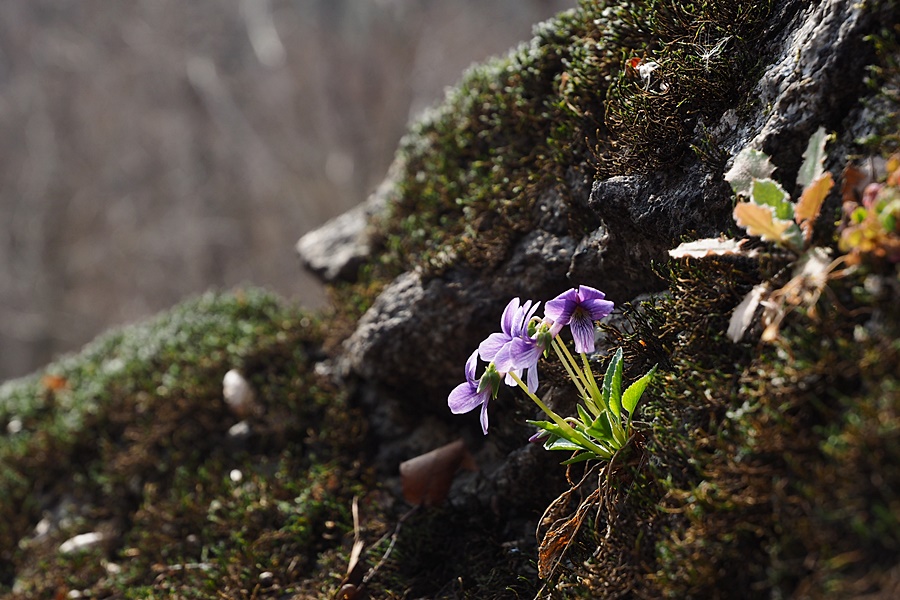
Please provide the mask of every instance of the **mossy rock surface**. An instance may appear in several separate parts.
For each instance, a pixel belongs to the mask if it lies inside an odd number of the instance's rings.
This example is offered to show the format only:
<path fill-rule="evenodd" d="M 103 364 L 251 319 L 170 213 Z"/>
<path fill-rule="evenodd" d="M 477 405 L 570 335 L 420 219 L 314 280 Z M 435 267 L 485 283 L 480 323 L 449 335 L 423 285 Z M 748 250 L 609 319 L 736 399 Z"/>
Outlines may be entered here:
<path fill-rule="evenodd" d="M 355 462 L 365 427 L 347 404 L 345 394 L 315 372 L 314 364 L 321 359 L 321 317 L 306 313 L 259 289 L 247 289 L 228 294 L 207 294 L 153 320 L 107 334 L 76 355 L 64 358 L 37 375 L 5 384 L 0 391 L 0 418 L 9 429 L 1 447 L 3 584 L 29 598 L 87 589 L 96 594 L 122 593 L 141 598 L 153 590 L 200 598 L 220 590 L 238 590 L 265 571 L 273 572 L 271 585 L 286 588 L 314 563 L 325 538 L 340 537 L 347 531 L 351 497 L 366 478 Z M 239 369 L 256 391 L 256 409 L 242 424 L 222 399 L 222 378 L 229 369 Z M 98 533 L 103 541 L 70 553 L 59 552 L 62 543 L 83 533 Z"/>
<path fill-rule="evenodd" d="M 894 263 L 868 264 L 849 271 L 835 266 L 816 300 L 800 285 L 773 343 L 758 342 L 758 330 L 737 344 L 725 335 L 734 306 L 758 283 L 789 284 L 792 258 L 756 241 L 762 256 L 669 260 L 665 252 L 684 238 L 737 232 L 731 219 L 733 196 L 721 176 L 732 155 L 750 142 L 771 155 L 785 183 L 797 172 L 807 137 L 821 124 L 836 132 L 828 167 L 838 174 L 847 156 L 896 149 L 896 2 L 634 2 L 588 2 L 536 28 L 533 41 L 467 73 L 443 104 L 413 126 L 398 153 L 385 209 L 370 221 L 372 252 L 353 281 L 332 285 L 335 310 L 314 315 L 258 289 L 204 295 L 145 323 L 109 333 L 78 353 L 0 389 L 0 593 L 5 597 L 531 598 L 646 597 L 848 597 L 896 591 L 900 561 L 900 381 L 900 279 Z M 505 391 L 491 407 L 491 435 L 483 437 L 475 418 L 450 416 L 445 399 L 473 347 L 496 327 L 502 307 L 513 295 L 545 300 L 573 283 L 611 290 L 623 316 L 605 330 L 606 349 L 624 348 L 628 381 L 658 363 L 659 374 L 645 395 L 630 447 L 612 462 L 564 469 L 555 457 L 525 442 L 535 410 L 526 397 Z M 460 474 L 442 506 L 410 508 L 398 493 L 397 462 L 462 436 L 480 470 Z M 256 407 L 238 417 L 222 398 L 222 377 L 238 369 L 255 390 Z M 833 248 L 841 198 L 834 192 L 817 224 L 816 243 Z M 563 372 L 542 363 L 543 387 L 560 407 L 574 402 Z M 593 357 L 600 373 L 606 354 Z"/>

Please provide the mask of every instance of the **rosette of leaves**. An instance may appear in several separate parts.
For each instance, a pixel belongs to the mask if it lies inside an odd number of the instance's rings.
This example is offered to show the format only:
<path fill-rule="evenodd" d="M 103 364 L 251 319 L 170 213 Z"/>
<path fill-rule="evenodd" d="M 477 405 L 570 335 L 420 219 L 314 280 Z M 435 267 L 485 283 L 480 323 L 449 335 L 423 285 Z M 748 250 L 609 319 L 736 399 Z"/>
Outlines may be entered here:
<path fill-rule="evenodd" d="M 575 455 L 562 463 L 567 465 L 594 459 L 608 460 L 628 443 L 633 431 L 633 418 L 638 404 L 657 369 L 656 365 L 647 373 L 623 390 L 623 352 L 619 347 L 609 364 L 601 386 L 593 385 L 583 399 L 585 404 L 577 404 L 579 417 L 567 419 L 577 436 L 552 421 L 527 421 L 542 430 L 545 450 L 574 451 Z M 591 442 L 586 445 L 584 438 Z"/>
<path fill-rule="evenodd" d="M 795 204 L 781 184 L 771 177 L 775 169 L 766 153 L 747 147 L 738 154 L 731 169 L 724 175 L 739 198 L 746 199 L 736 204 L 733 215 L 736 223 L 751 235 L 782 246 L 799 254 L 805 250 L 811 239 L 813 225 L 819 214 L 823 202 L 834 183 L 831 173 L 824 170 L 825 146 L 828 138 L 821 126 L 810 139 L 803 157 L 804 161 L 797 178 L 798 185 L 802 186 L 803 192 Z"/>
<path fill-rule="evenodd" d="M 765 153 L 752 148 L 745 148 L 736 157 L 732 167 L 724 176 L 738 197 L 733 214 L 736 223 L 750 235 L 775 244 L 795 255 L 791 280 L 777 290 L 766 281 L 754 287 L 737 307 L 732 315 L 728 331 L 729 337 L 736 342 L 740 341 L 756 319 L 758 308 L 762 306 L 763 340 L 770 341 L 777 337 L 780 323 L 789 311 L 800 305 L 811 307 L 816 304 L 836 263 L 830 259 L 830 249 L 811 246 L 813 227 L 824 201 L 834 184 L 832 174 L 824 169 L 825 147 L 829 137 L 821 127 L 809 138 L 796 184 L 803 189 L 799 198 L 795 203 L 783 186 L 772 177 L 775 167 Z M 709 239 L 683 244 L 669 253 L 673 258 L 694 257 L 728 254 L 756 256 L 758 251 L 744 249 L 740 241 L 720 239 Z"/>

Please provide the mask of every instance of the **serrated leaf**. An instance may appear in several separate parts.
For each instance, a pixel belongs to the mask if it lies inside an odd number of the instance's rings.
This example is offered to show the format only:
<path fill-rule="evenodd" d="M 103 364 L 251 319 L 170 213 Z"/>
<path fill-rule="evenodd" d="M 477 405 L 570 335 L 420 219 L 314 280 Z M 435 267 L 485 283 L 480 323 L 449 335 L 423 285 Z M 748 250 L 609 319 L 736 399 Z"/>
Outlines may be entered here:
<path fill-rule="evenodd" d="M 622 395 L 622 406 L 632 417 L 637 404 L 646 388 L 652 379 L 658 367 L 654 366 L 649 372 L 629 386 Z"/>
<path fill-rule="evenodd" d="M 615 366 L 614 364 L 615 358 L 612 359 L 609 364 L 601 386 L 601 397 L 603 404 L 603 410 L 609 410 L 609 405 L 612 386 L 612 381 L 615 370 Z"/>
<path fill-rule="evenodd" d="M 801 187 L 805 189 L 813 182 L 822 176 L 824 172 L 823 164 L 826 157 L 825 147 L 829 137 L 825 132 L 824 127 L 819 127 L 815 133 L 810 137 L 807 147 L 803 155 L 803 162 L 797 177 L 797 182 Z"/>
<path fill-rule="evenodd" d="M 609 380 L 609 390 L 608 404 L 610 412 L 619 420 L 621 420 L 621 390 L 623 367 L 623 356 L 622 349 L 619 347 L 611 361 L 604 380 L 604 387 Z"/>
<path fill-rule="evenodd" d="M 826 172 L 821 175 L 805 188 L 794 210 L 794 218 L 804 231 L 804 236 L 808 242 L 812 231 L 812 226 L 818 216 L 824 200 L 835 183 L 830 172 Z"/>
<path fill-rule="evenodd" d="M 750 194 L 751 183 L 755 179 L 764 179 L 769 178 L 775 169 L 766 153 L 750 148 L 744 148 L 735 158 L 733 165 L 724 177 L 730 184 L 736 194 L 746 196 Z"/>
<path fill-rule="evenodd" d="M 771 207 L 748 202 L 739 202 L 734 209 L 734 218 L 737 224 L 746 230 L 748 234 L 760 237 L 764 240 L 781 243 L 786 243 L 789 239 L 786 233 L 789 228 L 796 227 L 791 221 L 776 219 Z"/>
<path fill-rule="evenodd" d="M 760 180 L 754 180 L 751 185 L 751 201 L 759 205 L 769 206 L 773 209 L 775 217 L 779 219 L 790 220 L 794 218 L 794 208 L 789 195 L 778 182 L 771 179 L 762 179 Z"/>

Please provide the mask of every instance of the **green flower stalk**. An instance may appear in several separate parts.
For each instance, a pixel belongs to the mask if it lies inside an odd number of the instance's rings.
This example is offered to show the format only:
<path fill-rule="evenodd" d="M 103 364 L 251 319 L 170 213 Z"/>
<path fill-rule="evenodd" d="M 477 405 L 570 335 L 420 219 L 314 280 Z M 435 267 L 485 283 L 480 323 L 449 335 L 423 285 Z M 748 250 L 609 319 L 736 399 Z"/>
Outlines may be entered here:
<path fill-rule="evenodd" d="M 565 464 L 594 459 L 608 460 L 627 444 L 633 432 L 632 419 L 638 403 L 656 371 L 656 367 L 622 391 L 623 361 L 621 348 L 615 353 L 602 380 L 602 386 L 598 384 L 587 355 L 595 350 L 595 322 L 609 315 L 615 306 L 599 290 L 583 285 L 567 291 L 546 303 L 544 319 L 534 316 L 539 304 L 514 298 L 507 306 L 501 318 L 501 332 L 490 335 L 470 357 L 466 365 L 466 382 L 456 387 L 447 399 L 452 412 L 463 413 L 480 406 L 483 431 L 487 434 L 487 408 L 489 400 L 497 396 L 501 378 L 509 385 L 519 386 L 550 420 L 546 421 L 527 421 L 541 430 L 531 440 L 543 440 L 545 449 L 571 451 L 575 453 Z M 536 394 L 538 385 L 537 364 L 541 356 L 548 356 L 551 346 L 576 388 L 583 403 L 577 405 L 578 416 L 562 417 L 550 408 Z M 557 336 L 567 324 L 570 329 L 581 364 Z M 489 363 L 481 379 L 475 379 L 477 356 Z M 527 384 L 521 377 L 527 371 Z"/>

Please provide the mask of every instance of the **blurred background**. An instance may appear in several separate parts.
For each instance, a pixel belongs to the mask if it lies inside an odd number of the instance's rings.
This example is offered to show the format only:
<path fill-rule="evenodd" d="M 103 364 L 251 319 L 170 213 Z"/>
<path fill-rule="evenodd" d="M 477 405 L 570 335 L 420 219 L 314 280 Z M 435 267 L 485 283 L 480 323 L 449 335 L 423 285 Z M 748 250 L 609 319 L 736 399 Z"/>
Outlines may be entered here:
<path fill-rule="evenodd" d="M 364 200 L 382 179 L 408 121 L 437 101 L 468 65 L 502 53 L 530 36 L 532 25 L 576 4 L 574 0 L 250 0 L 3 0 L 0 4 L 0 381 L 28 373 L 64 352 L 75 350 L 110 326 L 133 322 L 210 288 L 225 289 L 244 284 L 261 285 L 313 308 L 324 302 L 321 287 L 300 268 L 293 246 L 301 235 Z"/>

